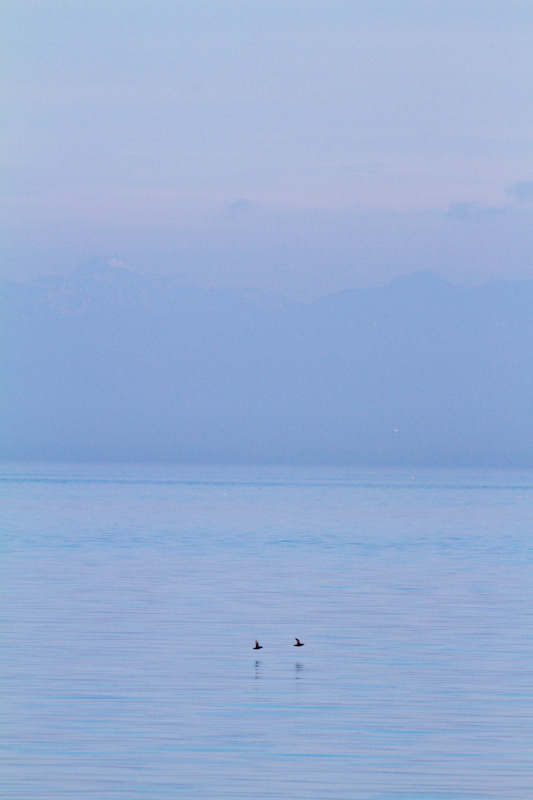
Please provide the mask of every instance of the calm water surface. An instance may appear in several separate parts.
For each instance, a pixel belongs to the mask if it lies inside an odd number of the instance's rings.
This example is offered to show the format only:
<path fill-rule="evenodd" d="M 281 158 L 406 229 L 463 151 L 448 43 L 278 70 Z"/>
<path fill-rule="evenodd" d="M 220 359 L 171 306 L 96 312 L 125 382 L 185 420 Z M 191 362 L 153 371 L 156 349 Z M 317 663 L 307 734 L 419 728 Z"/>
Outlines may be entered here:
<path fill-rule="evenodd" d="M 2 529 L 2 684 L 4 697 L 0 762 L 4 797 L 15 800 L 90 799 L 166 800 L 172 798 L 305 798 L 315 800 L 530 800 L 533 796 L 533 472 L 528 472 L 79 465 L 3 465 L 0 469 Z M 255 637 L 265 646 L 258 654 L 252 650 Z M 306 647 L 293 649 L 295 635 Z"/>

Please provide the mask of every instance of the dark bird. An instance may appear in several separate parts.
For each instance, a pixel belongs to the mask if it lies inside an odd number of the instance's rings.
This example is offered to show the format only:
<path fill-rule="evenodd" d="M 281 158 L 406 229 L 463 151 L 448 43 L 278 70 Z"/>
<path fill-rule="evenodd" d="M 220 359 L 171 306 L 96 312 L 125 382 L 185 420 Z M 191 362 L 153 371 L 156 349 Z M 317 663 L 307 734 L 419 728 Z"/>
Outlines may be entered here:
<path fill-rule="evenodd" d="M 296 644 L 292 646 L 299 647 L 304 646 L 304 643 L 301 643 L 299 639 L 295 637 L 296 641 Z"/>
<path fill-rule="evenodd" d="M 256 650 L 263 649 L 262 646 L 261 647 L 256 639 L 255 641 L 255 647 L 252 649 Z"/>

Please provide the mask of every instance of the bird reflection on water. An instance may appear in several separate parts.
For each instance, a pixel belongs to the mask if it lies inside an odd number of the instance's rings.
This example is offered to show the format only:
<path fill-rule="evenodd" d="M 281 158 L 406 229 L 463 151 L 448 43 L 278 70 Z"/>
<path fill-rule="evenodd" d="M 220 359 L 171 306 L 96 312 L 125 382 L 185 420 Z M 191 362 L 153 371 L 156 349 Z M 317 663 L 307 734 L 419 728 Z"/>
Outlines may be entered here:
<path fill-rule="evenodd" d="M 295 665 L 295 679 L 297 680 L 301 679 L 304 666 L 302 663 L 297 662 Z"/>
<path fill-rule="evenodd" d="M 258 660 L 255 660 L 254 668 L 255 672 L 254 676 L 256 680 L 257 679 L 261 677 L 261 673 L 260 669 L 262 662 Z"/>

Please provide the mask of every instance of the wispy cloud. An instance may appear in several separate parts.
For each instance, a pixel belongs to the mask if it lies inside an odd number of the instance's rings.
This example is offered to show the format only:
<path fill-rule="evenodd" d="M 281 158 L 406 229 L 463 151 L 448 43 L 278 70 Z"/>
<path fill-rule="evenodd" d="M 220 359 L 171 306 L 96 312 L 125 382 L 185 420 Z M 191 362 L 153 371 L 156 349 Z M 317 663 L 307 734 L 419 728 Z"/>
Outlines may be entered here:
<path fill-rule="evenodd" d="M 532 179 L 527 181 L 520 181 L 507 189 L 507 193 L 520 202 L 533 202 L 533 183 Z"/>
<path fill-rule="evenodd" d="M 252 203 L 248 200 L 244 198 L 240 198 L 233 202 L 227 207 L 225 216 L 232 218 L 241 217 L 245 215 L 250 211 L 252 207 Z"/>
<path fill-rule="evenodd" d="M 446 216 L 449 220 L 474 220 L 478 221 L 484 219 L 501 215 L 507 212 L 509 206 L 484 206 L 477 202 L 450 202 Z"/>

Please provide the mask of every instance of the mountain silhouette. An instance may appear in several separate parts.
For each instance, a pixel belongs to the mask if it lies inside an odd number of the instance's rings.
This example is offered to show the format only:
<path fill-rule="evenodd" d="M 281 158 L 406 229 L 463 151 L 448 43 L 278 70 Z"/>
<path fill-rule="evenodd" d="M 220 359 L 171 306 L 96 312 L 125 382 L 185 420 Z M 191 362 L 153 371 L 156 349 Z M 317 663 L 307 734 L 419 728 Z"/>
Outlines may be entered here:
<path fill-rule="evenodd" d="M 187 289 L 169 279 L 145 277 L 116 261 L 95 258 L 66 278 L 48 277 L 24 283 L 0 283 L 2 386 L 0 398 L 0 446 L 3 459 L 64 459 L 435 465 L 530 465 L 533 460 L 533 282 L 496 281 L 469 288 L 455 286 L 429 273 L 414 273 L 379 289 L 348 290 L 304 305 L 255 291 Z"/>

